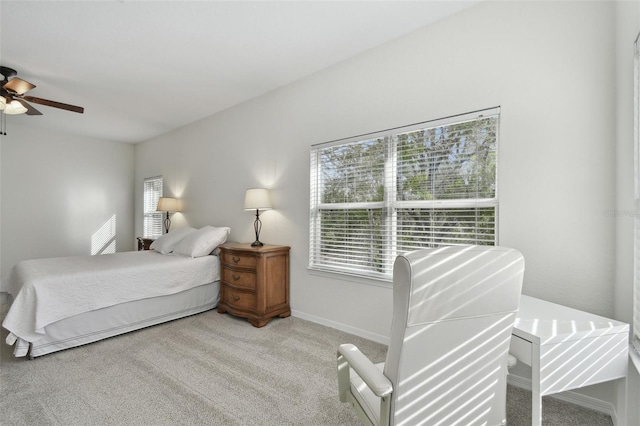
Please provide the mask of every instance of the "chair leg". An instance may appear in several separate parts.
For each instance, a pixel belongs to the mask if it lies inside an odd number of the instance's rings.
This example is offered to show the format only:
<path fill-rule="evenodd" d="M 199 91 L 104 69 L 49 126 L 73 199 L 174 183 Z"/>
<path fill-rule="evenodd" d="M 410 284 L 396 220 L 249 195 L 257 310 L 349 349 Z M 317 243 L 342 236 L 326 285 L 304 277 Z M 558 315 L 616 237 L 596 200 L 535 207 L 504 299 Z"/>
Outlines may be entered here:
<path fill-rule="evenodd" d="M 344 357 L 338 353 L 337 362 L 337 372 L 339 391 L 339 400 L 342 402 L 348 402 L 347 396 L 350 391 L 350 368 Z"/>
<path fill-rule="evenodd" d="M 380 426 L 388 426 L 390 422 L 390 411 L 391 395 L 388 395 L 381 398 L 380 405 Z"/>

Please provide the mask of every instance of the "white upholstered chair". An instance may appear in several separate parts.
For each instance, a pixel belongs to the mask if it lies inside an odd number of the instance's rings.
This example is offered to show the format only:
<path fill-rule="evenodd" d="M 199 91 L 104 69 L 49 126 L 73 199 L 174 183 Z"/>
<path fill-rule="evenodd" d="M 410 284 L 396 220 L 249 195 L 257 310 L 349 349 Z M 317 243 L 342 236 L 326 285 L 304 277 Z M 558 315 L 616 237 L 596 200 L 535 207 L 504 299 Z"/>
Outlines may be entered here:
<path fill-rule="evenodd" d="M 337 369 L 340 401 L 352 403 L 359 417 L 365 424 L 382 425 L 498 425 L 506 423 L 506 383 L 508 352 L 511 333 L 519 303 L 524 269 L 524 259 L 518 251 L 509 248 L 490 246 L 462 246 L 419 250 L 396 257 L 393 274 L 393 314 L 389 347 L 385 363 L 375 365 L 352 344 L 342 344 L 338 349 Z"/>

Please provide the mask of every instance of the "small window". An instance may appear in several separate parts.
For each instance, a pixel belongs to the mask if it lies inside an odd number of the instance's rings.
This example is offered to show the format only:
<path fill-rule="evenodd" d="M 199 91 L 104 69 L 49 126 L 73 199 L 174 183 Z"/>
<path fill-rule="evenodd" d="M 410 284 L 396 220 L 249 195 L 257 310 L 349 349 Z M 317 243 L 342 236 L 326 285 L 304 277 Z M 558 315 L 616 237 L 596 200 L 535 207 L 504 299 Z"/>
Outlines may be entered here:
<path fill-rule="evenodd" d="M 144 178 L 144 216 L 143 233 L 145 238 L 159 238 L 163 233 L 163 217 L 161 212 L 156 211 L 159 198 L 163 196 L 163 176 L 156 176 L 158 177 Z"/>
<path fill-rule="evenodd" d="M 393 263 L 397 255 L 419 248 L 466 244 L 495 245 L 497 238 L 497 149 L 499 122 L 499 108 L 482 111 L 313 146 L 310 161 L 310 249 L 309 268 L 391 281 Z"/>

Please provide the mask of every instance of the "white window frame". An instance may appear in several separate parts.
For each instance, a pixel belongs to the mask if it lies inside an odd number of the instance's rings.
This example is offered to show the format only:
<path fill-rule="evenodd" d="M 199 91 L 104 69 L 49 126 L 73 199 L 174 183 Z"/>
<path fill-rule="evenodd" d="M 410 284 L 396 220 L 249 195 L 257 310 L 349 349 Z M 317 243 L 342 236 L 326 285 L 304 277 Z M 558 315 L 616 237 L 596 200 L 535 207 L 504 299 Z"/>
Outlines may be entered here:
<path fill-rule="evenodd" d="M 634 253 L 633 314 L 632 337 L 632 345 L 637 353 L 640 354 L 640 216 L 640 111 L 640 33 L 634 44 L 634 185 L 635 191 L 634 240 Z"/>
<path fill-rule="evenodd" d="M 403 209 L 441 209 L 476 209 L 485 208 L 494 209 L 493 238 L 490 242 L 484 241 L 480 243 L 496 245 L 498 240 L 498 201 L 497 174 L 500 108 L 496 107 L 484 110 L 445 118 L 334 141 L 312 146 L 310 154 L 310 215 L 309 270 L 314 273 L 337 273 L 347 278 L 359 281 L 363 278 L 387 283 L 391 281 L 393 262 L 397 255 L 407 251 L 406 247 L 398 249 L 398 212 Z M 496 157 L 495 194 L 489 198 L 453 199 L 399 201 L 395 199 L 396 193 L 397 161 L 393 138 L 398 135 L 420 130 L 445 126 L 489 117 L 496 119 L 496 130 L 495 153 Z M 384 200 L 375 202 L 354 202 L 323 204 L 320 199 L 321 195 L 321 175 L 319 155 L 321 149 L 344 146 L 353 143 L 362 143 L 385 137 L 389 138 L 384 166 Z M 381 258 L 384 266 L 378 271 L 345 265 L 332 265 L 327 261 L 323 261 L 320 247 L 322 240 L 321 211 L 329 209 L 333 211 L 342 210 L 367 209 L 370 213 L 374 208 L 382 211 L 384 233 L 381 238 L 384 242 Z"/>
<path fill-rule="evenodd" d="M 164 227 L 163 220 L 163 213 L 156 210 L 158 201 L 159 198 L 163 196 L 163 176 L 156 176 L 152 177 L 144 178 L 143 189 L 143 237 L 154 239 L 162 236 Z"/>

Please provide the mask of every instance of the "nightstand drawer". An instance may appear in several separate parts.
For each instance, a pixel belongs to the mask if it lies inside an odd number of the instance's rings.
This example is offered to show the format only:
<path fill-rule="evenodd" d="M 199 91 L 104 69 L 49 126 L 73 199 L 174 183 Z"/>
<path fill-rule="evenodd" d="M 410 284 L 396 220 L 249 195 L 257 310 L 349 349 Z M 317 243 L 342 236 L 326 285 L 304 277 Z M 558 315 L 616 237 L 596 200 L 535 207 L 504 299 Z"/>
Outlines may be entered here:
<path fill-rule="evenodd" d="M 222 291 L 224 292 L 223 297 L 227 304 L 229 304 L 232 308 L 234 307 L 240 309 L 248 310 L 253 311 L 256 307 L 256 297 L 254 293 L 240 291 L 236 291 L 224 286 Z"/>
<path fill-rule="evenodd" d="M 244 288 L 254 290 L 256 287 L 256 274 L 252 272 L 244 272 L 232 269 L 224 268 L 222 271 L 222 280 L 226 283 L 232 286 Z"/>
<path fill-rule="evenodd" d="M 230 265 L 238 267 L 254 269 L 256 267 L 257 261 L 255 256 L 239 254 L 234 252 L 230 252 L 224 251 L 222 254 L 222 262 Z"/>

